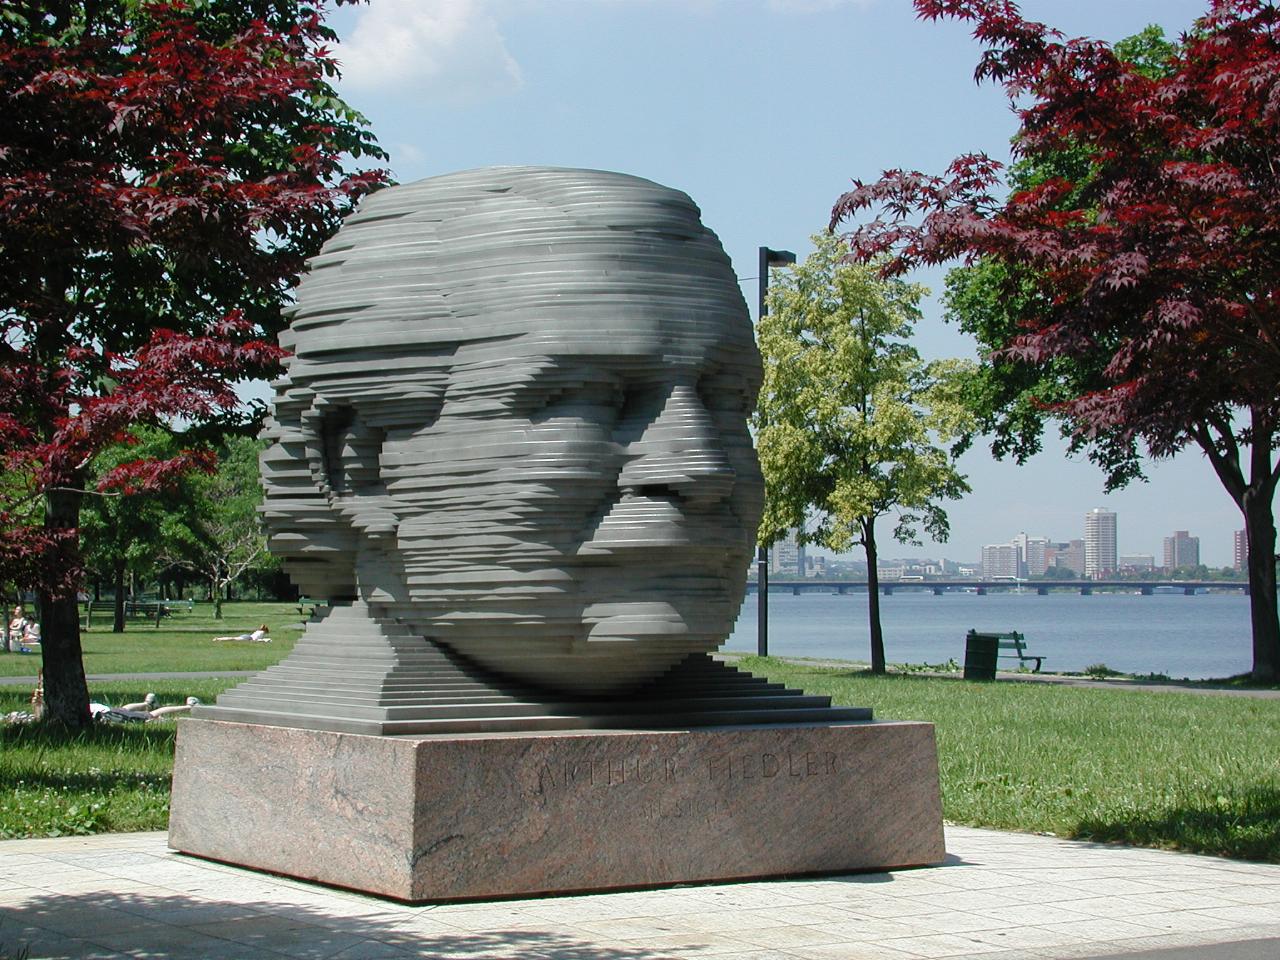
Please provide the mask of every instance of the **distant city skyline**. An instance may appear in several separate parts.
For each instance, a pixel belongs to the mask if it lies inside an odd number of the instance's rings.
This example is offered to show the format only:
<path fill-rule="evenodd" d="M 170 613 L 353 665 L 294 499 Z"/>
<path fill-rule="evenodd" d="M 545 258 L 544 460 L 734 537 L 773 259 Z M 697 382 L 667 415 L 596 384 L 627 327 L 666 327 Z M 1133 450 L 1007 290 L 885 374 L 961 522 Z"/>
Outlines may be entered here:
<path fill-rule="evenodd" d="M 1238 526 L 1216 531 L 1218 543 L 1195 528 L 1167 526 L 1149 542 L 1125 535 L 1126 517 L 1117 510 L 1095 507 L 1079 515 L 1076 529 L 1029 530 L 992 529 L 992 535 L 971 552 L 961 550 L 954 539 L 942 544 L 931 542 L 919 547 L 881 540 L 878 545 L 881 566 L 905 559 L 928 559 L 982 567 L 1000 567 L 1000 575 L 1011 575 L 1005 568 L 1026 562 L 1029 554 L 1033 566 L 1065 565 L 1080 574 L 1086 571 L 1086 562 L 1065 562 L 1064 554 L 1073 540 L 1081 545 L 1089 540 L 1088 518 L 1095 510 L 1112 517 L 1102 569 L 1155 569 L 1202 564 L 1211 568 L 1243 568 L 1243 530 Z M 1161 529 L 1163 519 L 1149 514 L 1141 517 L 1143 536 Z M 820 546 L 811 545 L 806 548 L 811 557 L 834 555 Z M 861 550 L 839 555 L 844 559 L 861 559 Z"/>

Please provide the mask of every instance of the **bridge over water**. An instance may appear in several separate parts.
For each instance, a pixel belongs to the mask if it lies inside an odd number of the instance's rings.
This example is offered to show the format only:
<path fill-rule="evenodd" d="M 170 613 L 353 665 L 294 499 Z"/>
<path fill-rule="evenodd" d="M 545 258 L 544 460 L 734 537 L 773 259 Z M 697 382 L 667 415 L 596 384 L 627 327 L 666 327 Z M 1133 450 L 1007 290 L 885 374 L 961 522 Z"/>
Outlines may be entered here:
<path fill-rule="evenodd" d="M 1033 590 L 1039 595 L 1046 595 L 1052 590 L 1073 590 L 1088 596 L 1096 591 L 1119 590 L 1151 595 L 1160 587 L 1190 595 L 1207 589 L 1240 591 L 1249 595 L 1249 584 L 1244 581 L 1203 581 L 1169 580 L 1136 581 L 1126 580 L 1017 580 L 932 579 L 917 581 L 880 581 L 880 592 L 887 596 L 899 591 L 929 591 L 937 595 L 949 592 L 973 592 L 982 595 L 992 592 L 1029 592 Z M 769 592 L 790 592 L 797 595 L 803 592 L 834 593 L 866 592 L 869 586 L 865 581 L 803 580 L 782 580 L 770 578 L 768 582 Z M 748 580 L 748 593 L 757 593 L 757 582 Z"/>

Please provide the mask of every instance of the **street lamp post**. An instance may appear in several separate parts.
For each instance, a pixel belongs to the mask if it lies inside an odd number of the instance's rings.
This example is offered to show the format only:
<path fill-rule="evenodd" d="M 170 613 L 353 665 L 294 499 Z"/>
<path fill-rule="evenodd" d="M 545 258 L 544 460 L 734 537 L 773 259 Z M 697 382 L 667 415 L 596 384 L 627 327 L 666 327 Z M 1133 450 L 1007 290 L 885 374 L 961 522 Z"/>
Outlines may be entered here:
<path fill-rule="evenodd" d="M 759 546 L 758 551 L 757 585 L 758 607 L 758 655 L 768 656 L 768 568 L 769 552 L 767 546 Z M 758 317 L 762 319 L 767 313 L 767 297 L 770 267 L 775 266 L 796 264 L 796 256 L 793 252 L 782 250 L 773 250 L 762 245 L 759 249 L 758 276 Z"/>

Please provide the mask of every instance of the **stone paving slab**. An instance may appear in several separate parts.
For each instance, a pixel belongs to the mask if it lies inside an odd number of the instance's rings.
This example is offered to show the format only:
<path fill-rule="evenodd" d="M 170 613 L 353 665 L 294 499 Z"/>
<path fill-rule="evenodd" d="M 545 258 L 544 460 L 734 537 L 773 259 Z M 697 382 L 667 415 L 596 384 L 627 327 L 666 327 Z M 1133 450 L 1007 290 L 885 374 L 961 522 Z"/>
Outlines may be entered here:
<path fill-rule="evenodd" d="M 406 958 L 466 958 L 470 960 L 691 960 L 918 960 L 924 958 L 1023 960 L 1130 957 L 1136 960 L 1263 960 L 1280 957 L 1280 866 L 958 827 L 947 827 L 947 864 L 914 870 L 518 900 L 412 906 L 186 857 L 168 850 L 164 832 L 0 842 L 0 958 L 29 947 L 31 958 L 291 958 L 323 960 L 402 960 Z"/>

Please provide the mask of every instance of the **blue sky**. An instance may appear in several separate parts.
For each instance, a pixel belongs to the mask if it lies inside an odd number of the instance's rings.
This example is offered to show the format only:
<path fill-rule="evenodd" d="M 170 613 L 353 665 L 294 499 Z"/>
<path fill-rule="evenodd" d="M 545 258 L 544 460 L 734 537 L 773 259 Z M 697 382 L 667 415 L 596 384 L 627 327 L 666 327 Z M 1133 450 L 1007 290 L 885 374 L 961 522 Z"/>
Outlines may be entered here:
<path fill-rule="evenodd" d="M 689 192 L 733 259 L 749 304 L 755 305 L 757 251 L 760 244 L 807 253 L 811 234 L 825 227 L 831 206 L 853 178 L 874 179 L 885 168 L 904 167 L 939 173 L 957 154 L 980 150 L 1004 160 L 1015 123 L 1000 89 L 971 79 L 980 48 L 961 24 L 916 22 L 909 0 L 374 0 L 367 6 L 334 11 L 345 75 L 340 88 L 350 103 L 367 114 L 401 181 L 494 164 L 549 164 L 620 170 Z M 1045 451 L 1025 467 L 994 461 L 983 443 L 961 461 L 975 492 L 950 507 L 951 542 L 912 549 L 883 543 L 881 556 L 938 555 L 974 560 L 985 543 L 1006 541 L 1021 530 L 1059 540 L 1082 536 L 1084 512 L 1099 505 L 1118 512 L 1119 552 L 1160 554 L 1162 538 L 1181 528 L 1199 536 L 1204 563 L 1229 565 L 1232 533 L 1243 523 L 1204 459 L 1195 451 L 1150 467 L 1149 482 L 1106 496 L 1100 472 L 1085 460 L 1069 460 L 1052 438 Z M 1022 12 L 1071 33 L 1114 41 L 1156 22 L 1174 37 L 1206 9 L 1208 0 L 1025 0 Z M 946 324 L 936 298 L 927 303 L 917 342 L 925 356 L 974 356 L 975 345 Z M 914 277 L 940 292 L 942 270 Z"/>

